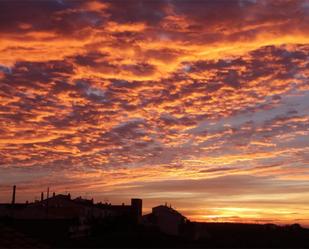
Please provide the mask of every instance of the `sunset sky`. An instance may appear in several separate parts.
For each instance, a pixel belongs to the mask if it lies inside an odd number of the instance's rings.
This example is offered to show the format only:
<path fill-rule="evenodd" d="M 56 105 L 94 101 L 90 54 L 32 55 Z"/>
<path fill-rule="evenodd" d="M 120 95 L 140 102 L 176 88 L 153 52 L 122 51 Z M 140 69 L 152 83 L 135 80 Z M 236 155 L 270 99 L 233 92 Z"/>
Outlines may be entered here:
<path fill-rule="evenodd" d="M 54 0 L 47 1 L 1 0 L 0 5 L 0 202 L 10 202 L 12 185 L 17 184 L 17 202 L 32 201 L 50 186 L 51 192 L 63 193 L 115 203 L 129 202 L 131 197 L 143 198 L 145 214 L 154 206 L 167 202 L 192 220 L 209 221 L 269 222 L 278 224 L 297 223 L 309 226 L 309 0 L 225 0 L 199 1 L 195 0 L 93 1 L 76 1 Z"/>

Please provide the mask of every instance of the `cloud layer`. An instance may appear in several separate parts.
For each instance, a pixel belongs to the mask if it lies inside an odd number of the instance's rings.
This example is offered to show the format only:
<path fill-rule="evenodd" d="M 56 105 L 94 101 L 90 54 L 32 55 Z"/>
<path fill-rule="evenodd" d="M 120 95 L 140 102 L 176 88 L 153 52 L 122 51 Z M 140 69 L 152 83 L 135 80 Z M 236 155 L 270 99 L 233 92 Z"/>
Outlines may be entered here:
<path fill-rule="evenodd" d="M 109 199 L 117 202 L 137 194 L 146 200 L 146 207 L 171 199 L 180 209 L 194 219 L 240 220 L 245 221 L 270 220 L 274 222 L 297 222 L 309 224 L 305 198 L 309 193 L 309 170 L 308 166 L 309 152 L 309 25 L 309 1 L 255 1 L 249 0 L 225 1 L 128 1 L 125 8 L 122 1 L 60 1 L 1 1 L 0 36 L 0 175 L 2 199 L 9 199 L 10 184 L 17 183 L 24 193 L 23 201 L 49 185 L 57 190 L 87 195 L 91 193 L 99 200 Z"/>

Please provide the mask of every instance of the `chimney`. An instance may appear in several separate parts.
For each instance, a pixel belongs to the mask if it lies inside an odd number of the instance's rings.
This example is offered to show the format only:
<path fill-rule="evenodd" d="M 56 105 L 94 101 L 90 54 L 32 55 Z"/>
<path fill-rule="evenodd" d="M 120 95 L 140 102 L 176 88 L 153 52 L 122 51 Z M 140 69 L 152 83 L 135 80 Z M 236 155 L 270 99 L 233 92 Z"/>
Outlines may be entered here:
<path fill-rule="evenodd" d="M 44 198 L 44 192 L 41 192 L 41 202 L 43 202 Z"/>
<path fill-rule="evenodd" d="M 14 205 L 15 204 L 16 190 L 16 185 L 13 186 L 12 200 L 12 204 Z"/>
<path fill-rule="evenodd" d="M 53 196 L 54 198 L 56 194 L 54 193 L 56 192 L 53 192 Z"/>
<path fill-rule="evenodd" d="M 49 197 L 49 186 L 47 189 L 47 200 Z"/>

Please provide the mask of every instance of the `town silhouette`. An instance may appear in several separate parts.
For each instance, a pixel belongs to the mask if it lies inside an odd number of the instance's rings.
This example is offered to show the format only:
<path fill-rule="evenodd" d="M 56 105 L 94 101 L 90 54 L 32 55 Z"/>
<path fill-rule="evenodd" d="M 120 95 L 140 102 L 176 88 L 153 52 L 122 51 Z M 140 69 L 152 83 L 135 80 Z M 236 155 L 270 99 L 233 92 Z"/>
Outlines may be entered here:
<path fill-rule="evenodd" d="M 81 197 L 73 197 L 69 194 L 50 194 L 48 188 L 46 197 L 41 192 L 41 199 L 33 202 L 16 203 L 17 187 L 13 186 L 11 203 L 0 203 L 0 248 L 134 248 L 138 247 L 147 248 L 171 248 L 175 247 L 188 248 L 225 248 L 229 247 L 238 248 L 271 248 L 309 248 L 309 229 L 304 228 L 297 224 L 281 226 L 273 224 L 254 224 L 197 222 L 191 221 L 169 205 L 165 204 L 153 207 L 151 213 L 143 215 L 143 204 L 142 199 L 132 198 L 130 204 L 114 205 L 110 203 L 95 203 L 93 199 L 85 199 Z"/>

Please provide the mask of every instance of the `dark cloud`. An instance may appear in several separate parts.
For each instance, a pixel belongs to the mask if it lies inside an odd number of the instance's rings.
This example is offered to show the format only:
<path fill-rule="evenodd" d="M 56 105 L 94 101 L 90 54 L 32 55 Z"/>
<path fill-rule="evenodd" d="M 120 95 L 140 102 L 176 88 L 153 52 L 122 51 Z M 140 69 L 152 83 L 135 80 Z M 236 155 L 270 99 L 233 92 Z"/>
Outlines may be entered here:
<path fill-rule="evenodd" d="M 36 62 L 21 62 L 17 62 L 12 69 L 12 71 L 7 72 L 2 82 L 11 85 L 21 86 L 20 85 L 28 86 L 32 85 L 37 87 L 41 83 L 46 83 L 60 79 L 64 79 L 73 73 L 73 67 L 70 63 L 63 61 L 49 61 L 48 63 Z"/>
<path fill-rule="evenodd" d="M 126 8 L 123 8 L 123 1 L 119 0 L 114 1 L 107 1 L 110 3 L 110 7 L 107 12 L 112 16 L 110 16 L 111 20 L 121 23 L 144 22 L 146 22 L 152 25 L 155 25 L 162 20 L 165 16 L 164 8 L 167 6 L 167 0 L 149 1 L 146 2 L 142 0 L 129 0 Z"/>
<path fill-rule="evenodd" d="M 97 51 L 93 51 L 83 55 L 77 55 L 74 59 L 76 63 L 83 66 L 87 66 L 96 67 L 102 64 L 102 63 L 106 63 L 108 65 L 107 61 L 105 59 L 108 55 L 109 54 L 104 54 Z M 102 62 L 102 58 L 103 60 L 104 58 L 105 62 Z"/>
<path fill-rule="evenodd" d="M 29 0 L 27 1 L 15 1 L 11 2 L 7 1 L 1 1 L 0 7 L 3 11 L 0 20 L 0 30 L 3 32 L 24 32 L 28 30 L 46 30 L 58 27 L 59 23 L 54 19 L 45 17 L 51 17 L 59 11 L 68 10 L 77 6 L 82 2 L 80 1 L 73 1 L 75 2 L 64 1 L 62 4 L 58 1 L 49 0 L 45 1 L 35 1 Z"/>

